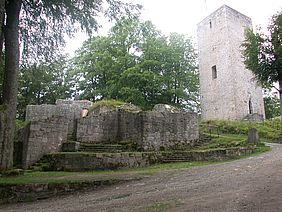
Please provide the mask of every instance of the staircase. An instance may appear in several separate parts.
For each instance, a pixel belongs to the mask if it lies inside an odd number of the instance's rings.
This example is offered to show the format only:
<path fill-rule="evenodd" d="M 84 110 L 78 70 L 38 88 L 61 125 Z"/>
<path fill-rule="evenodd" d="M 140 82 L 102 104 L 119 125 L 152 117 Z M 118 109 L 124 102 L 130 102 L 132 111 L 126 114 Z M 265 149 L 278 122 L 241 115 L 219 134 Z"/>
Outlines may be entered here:
<path fill-rule="evenodd" d="M 171 152 L 166 154 L 165 154 L 162 161 L 164 163 L 183 162 L 185 162 L 192 161 L 194 158 L 192 152 Z"/>
<path fill-rule="evenodd" d="M 116 153 L 125 151 L 125 149 L 126 149 L 124 145 L 114 144 L 85 144 L 81 143 L 79 147 L 78 151 L 83 152 L 92 152 L 103 153 L 101 152 L 110 153 Z"/>

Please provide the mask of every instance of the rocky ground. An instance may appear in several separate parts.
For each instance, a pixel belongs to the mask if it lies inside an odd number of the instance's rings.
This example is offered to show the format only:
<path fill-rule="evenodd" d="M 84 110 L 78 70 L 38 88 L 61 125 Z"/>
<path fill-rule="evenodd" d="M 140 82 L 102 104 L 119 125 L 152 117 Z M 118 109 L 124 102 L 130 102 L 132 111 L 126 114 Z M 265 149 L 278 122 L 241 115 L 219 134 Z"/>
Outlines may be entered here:
<path fill-rule="evenodd" d="M 256 156 L 225 163 L 187 169 L 166 171 L 146 177 L 140 181 L 130 182 L 115 186 L 108 187 L 89 192 L 49 199 L 31 203 L 21 203 L 4 205 L 0 206 L 0 211 L 5 211 L 52 212 L 63 211 L 67 212 L 76 211 L 90 212 L 95 211 L 202 211 L 282 211 L 282 145 L 276 144 L 272 144 L 272 151 Z"/>

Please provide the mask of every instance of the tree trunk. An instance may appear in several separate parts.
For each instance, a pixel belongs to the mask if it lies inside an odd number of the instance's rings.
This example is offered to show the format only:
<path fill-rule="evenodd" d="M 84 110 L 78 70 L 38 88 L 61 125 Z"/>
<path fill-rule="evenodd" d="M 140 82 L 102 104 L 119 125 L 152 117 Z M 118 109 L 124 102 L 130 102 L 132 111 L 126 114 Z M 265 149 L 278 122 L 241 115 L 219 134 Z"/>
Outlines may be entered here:
<path fill-rule="evenodd" d="M 4 114 L 4 126 L 3 135 L 1 147 L 0 158 L 0 170 L 12 168 L 13 164 L 13 147 L 14 141 L 15 129 L 17 94 L 17 78 L 19 67 L 19 16 L 22 4 L 21 0 L 9 0 L 6 4 L 6 13 L 7 17 L 6 26 L 4 31 L 5 39 L 5 66 L 4 73 L 3 92 Z"/>
<path fill-rule="evenodd" d="M 3 32 L 5 16 L 5 0 L 0 0 L 0 65 L 3 66 L 2 55 L 3 48 L 4 36 Z M 0 92 L 0 104 L 3 104 L 2 95 L 2 90 L 1 90 Z M 3 67 L 0 67 L 0 72 L 3 71 Z M 3 85 L 3 80 L 2 82 L 1 80 L 0 85 L 2 85 Z M 1 88 L 2 89 L 2 86 L 1 87 Z"/>
<path fill-rule="evenodd" d="M 279 91 L 280 105 L 280 122 L 281 134 L 282 136 L 282 79 L 279 79 Z"/>
<path fill-rule="evenodd" d="M 0 60 L 2 60 L 3 43 L 4 38 L 3 31 L 5 16 L 5 0 L 0 0 Z"/>

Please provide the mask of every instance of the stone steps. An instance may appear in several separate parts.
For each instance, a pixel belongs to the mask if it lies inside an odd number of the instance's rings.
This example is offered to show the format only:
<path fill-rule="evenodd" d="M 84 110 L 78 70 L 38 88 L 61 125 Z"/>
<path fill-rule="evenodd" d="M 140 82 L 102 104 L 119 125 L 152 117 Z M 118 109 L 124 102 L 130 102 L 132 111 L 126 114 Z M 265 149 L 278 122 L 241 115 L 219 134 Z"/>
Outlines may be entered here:
<path fill-rule="evenodd" d="M 98 144 L 90 144 L 84 145 L 86 144 L 80 144 L 78 151 L 83 152 L 99 152 L 99 153 L 103 152 L 107 152 L 112 153 L 121 152 L 125 151 L 125 147 L 122 145 L 116 145 Z"/>
<path fill-rule="evenodd" d="M 186 162 L 191 161 L 193 157 L 191 157 L 191 152 L 173 152 L 168 155 L 165 155 L 162 161 L 162 162 L 166 163 L 179 162 Z"/>

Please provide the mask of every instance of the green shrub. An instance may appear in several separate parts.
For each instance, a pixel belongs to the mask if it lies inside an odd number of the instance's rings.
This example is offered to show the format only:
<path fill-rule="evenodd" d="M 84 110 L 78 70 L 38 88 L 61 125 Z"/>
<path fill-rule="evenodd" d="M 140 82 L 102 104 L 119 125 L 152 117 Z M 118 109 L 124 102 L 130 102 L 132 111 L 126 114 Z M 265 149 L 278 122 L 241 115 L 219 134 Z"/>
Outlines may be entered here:
<path fill-rule="evenodd" d="M 23 175 L 24 173 L 25 172 L 21 169 L 13 169 L 9 170 L 3 171 L 0 173 L 1 176 L 5 177 L 9 177 Z"/>

